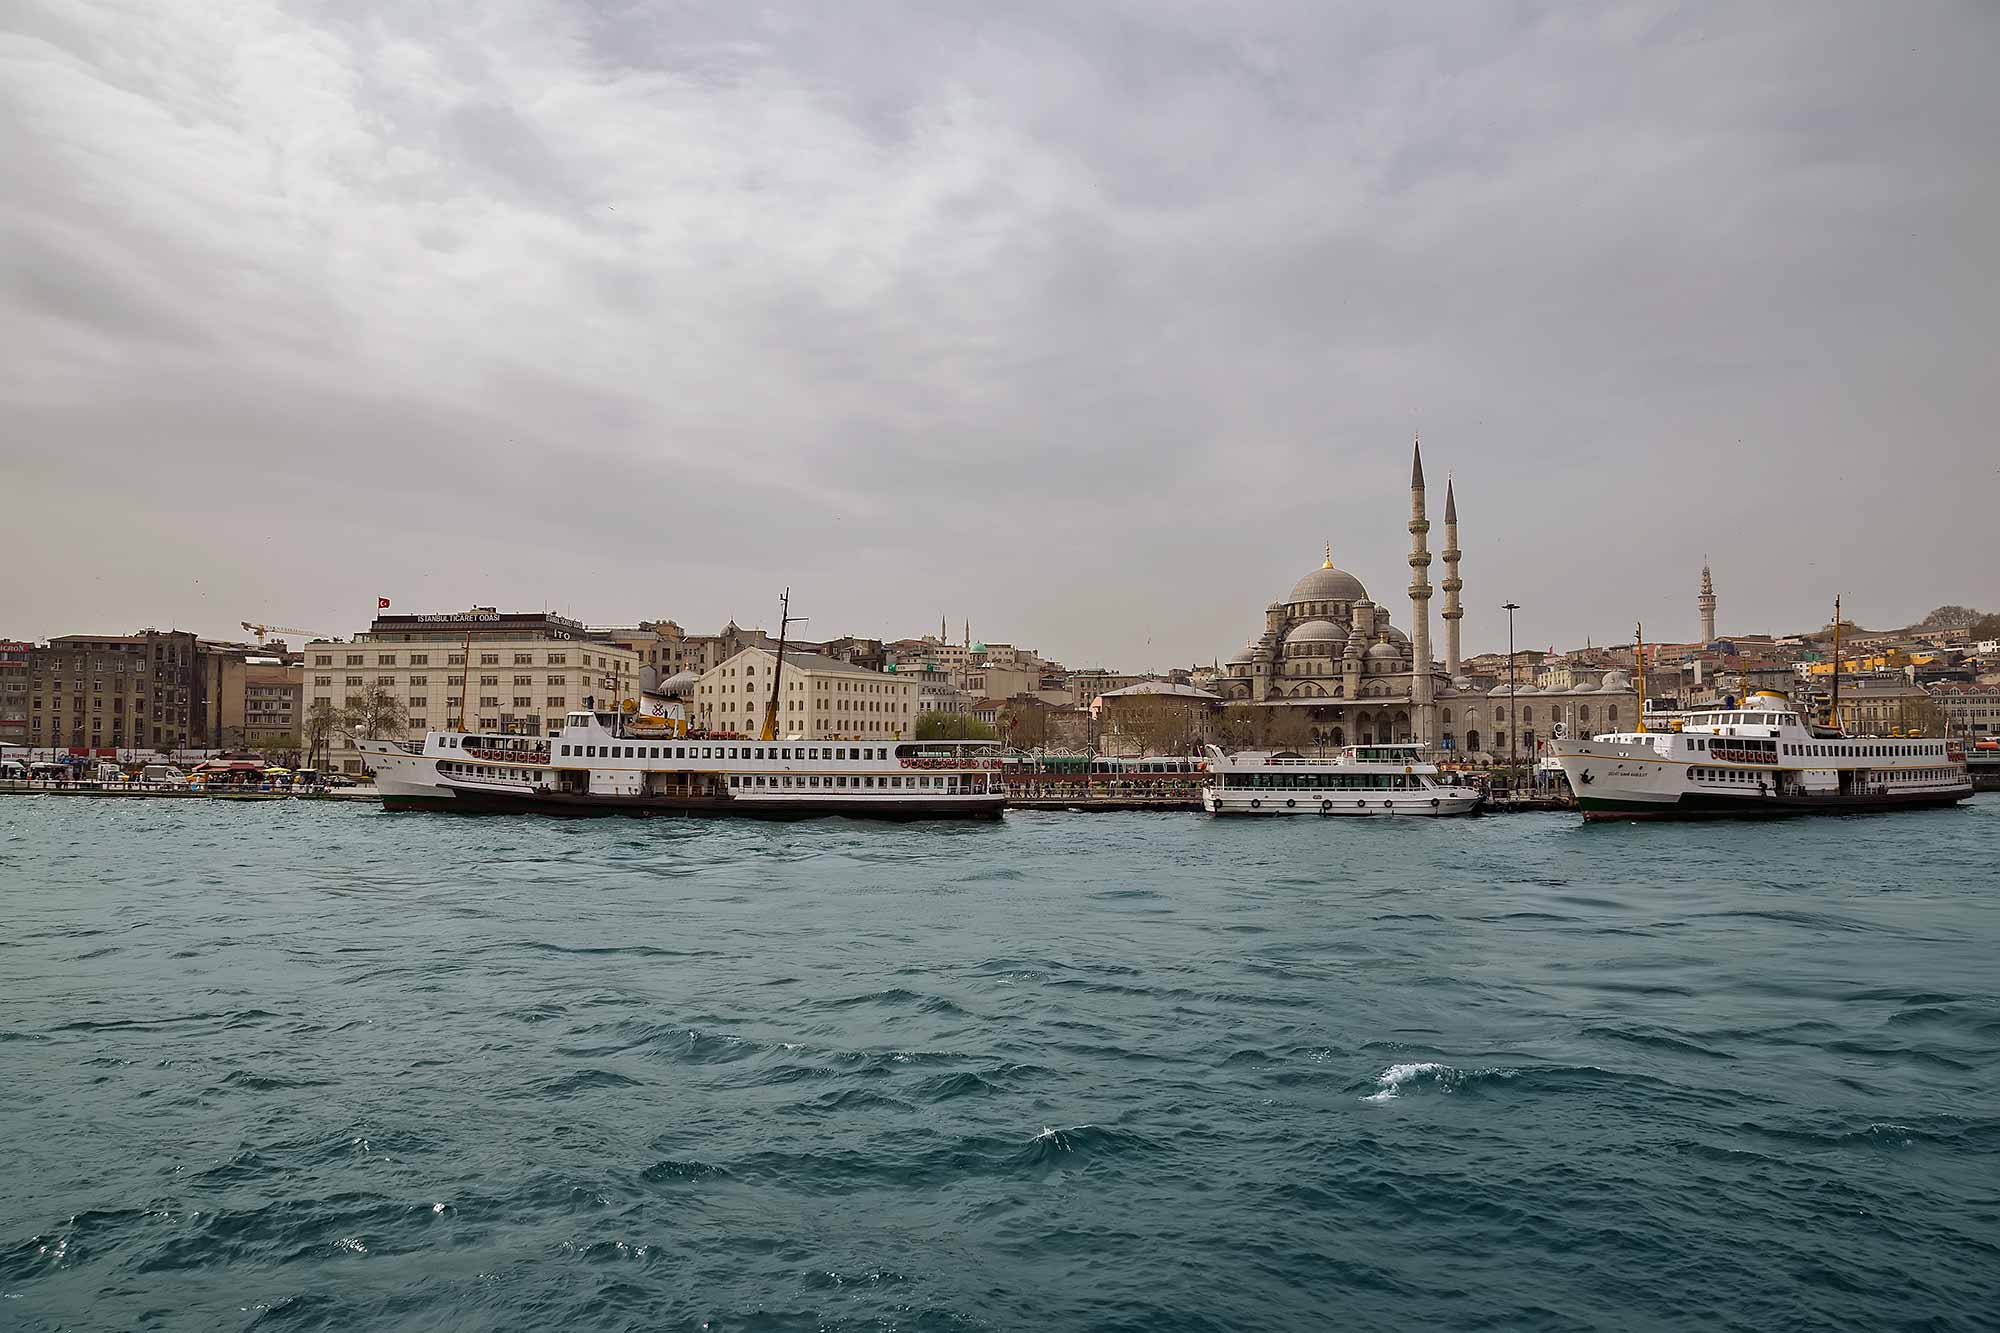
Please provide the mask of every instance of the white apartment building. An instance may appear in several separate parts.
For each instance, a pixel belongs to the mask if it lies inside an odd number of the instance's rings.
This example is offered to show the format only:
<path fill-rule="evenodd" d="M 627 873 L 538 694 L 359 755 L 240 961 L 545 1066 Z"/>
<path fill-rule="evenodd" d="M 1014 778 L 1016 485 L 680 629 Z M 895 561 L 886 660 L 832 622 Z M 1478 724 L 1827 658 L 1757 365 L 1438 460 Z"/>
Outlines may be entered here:
<path fill-rule="evenodd" d="M 778 735 L 806 739 L 898 740 L 912 737 L 918 710 L 918 685 L 913 676 L 873 671 L 815 654 L 786 652 L 779 688 Z M 762 648 L 746 648 L 701 675 L 689 700 L 695 725 L 711 732 L 754 736 L 760 733 L 772 693 L 777 654 Z"/>
<path fill-rule="evenodd" d="M 464 726 L 477 731 L 532 735 L 553 734 L 570 708 L 589 706 L 609 710 L 638 695 L 638 654 L 630 649 L 587 637 L 592 632 L 580 623 L 546 613 L 504 613 L 483 607 L 471 612 L 430 615 L 380 616 L 351 642 L 315 641 L 305 644 L 304 719 L 309 728 L 316 701 L 324 700 L 337 710 L 350 708 L 369 692 L 380 689 L 402 703 L 408 718 L 401 739 L 420 738 L 428 730 Z M 337 728 L 323 766 L 357 775 L 366 769 L 345 728 Z"/>

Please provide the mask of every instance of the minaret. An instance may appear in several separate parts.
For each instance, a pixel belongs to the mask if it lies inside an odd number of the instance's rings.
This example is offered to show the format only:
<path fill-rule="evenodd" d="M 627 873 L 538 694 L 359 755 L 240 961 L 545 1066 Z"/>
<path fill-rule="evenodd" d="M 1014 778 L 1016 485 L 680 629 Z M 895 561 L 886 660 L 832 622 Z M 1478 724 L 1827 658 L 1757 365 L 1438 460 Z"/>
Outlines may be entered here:
<path fill-rule="evenodd" d="M 1421 464 L 1420 438 L 1413 443 L 1413 467 L 1411 485 L 1411 518 L 1408 529 L 1413 539 L 1409 561 L 1412 571 L 1412 580 L 1408 589 L 1412 605 L 1411 662 L 1412 678 L 1412 741 L 1427 746 L 1433 742 L 1432 709 L 1433 685 L 1429 627 L 1429 603 L 1432 591 L 1427 572 L 1432 558 L 1427 548 L 1428 522 L 1425 511 L 1425 486 Z"/>
<path fill-rule="evenodd" d="M 1714 642 L 1716 638 L 1716 615 L 1717 599 L 1713 585 L 1711 571 L 1705 556 L 1700 591 L 1697 601 L 1701 622 L 1701 637 L 1704 645 Z"/>
<path fill-rule="evenodd" d="M 1459 596 L 1463 585 L 1459 575 L 1460 548 L 1458 543 L 1455 499 L 1452 483 L 1449 477 L 1444 515 L 1445 543 L 1441 556 L 1445 570 L 1445 577 L 1440 585 L 1445 596 L 1442 618 L 1445 623 L 1446 653 L 1446 675 L 1455 682 L 1461 673 L 1461 646 L 1460 625 L 1463 615 Z"/>

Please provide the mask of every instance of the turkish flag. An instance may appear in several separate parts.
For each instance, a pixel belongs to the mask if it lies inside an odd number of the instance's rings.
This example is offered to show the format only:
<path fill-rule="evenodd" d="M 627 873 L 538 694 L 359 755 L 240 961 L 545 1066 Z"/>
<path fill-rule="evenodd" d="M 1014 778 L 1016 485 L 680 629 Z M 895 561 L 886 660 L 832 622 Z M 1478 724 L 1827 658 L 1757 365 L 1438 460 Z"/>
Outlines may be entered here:
<path fill-rule="evenodd" d="M 378 597 L 378 609 L 388 609 L 391 605 L 390 599 L 383 597 Z"/>

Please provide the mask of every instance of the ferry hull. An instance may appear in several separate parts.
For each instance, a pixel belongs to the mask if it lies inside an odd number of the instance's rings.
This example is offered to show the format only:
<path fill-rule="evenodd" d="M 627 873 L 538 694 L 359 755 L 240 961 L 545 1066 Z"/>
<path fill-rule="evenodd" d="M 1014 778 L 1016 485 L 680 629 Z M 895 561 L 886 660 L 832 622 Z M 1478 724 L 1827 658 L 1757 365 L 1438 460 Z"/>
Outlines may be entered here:
<path fill-rule="evenodd" d="M 895 822 L 953 819 L 1000 819 L 1006 804 L 1004 796 L 900 800 L 871 799 L 849 800 L 809 798 L 777 801 L 657 796 L 612 796 L 575 793 L 479 791 L 442 787 L 419 791 L 383 788 L 382 805 L 387 811 L 418 811 L 466 814 L 538 814 L 574 817 L 621 816 L 718 817 L 793 820 L 836 816 Z"/>
<path fill-rule="evenodd" d="M 1304 815 L 1327 817 L 1351 817 L 1355 816 L 1434 817 L 1477 813 L 1482 804 L 1481 797 L 1465 795 L 1426 795 L 1419 793 L 1358 798 L 1352 794 L 1316 796 L 1310 793 L 1294 795 L 1266 794 L 1252 796 L 1231 791 L 1219 793 L 1211 789 L 1203 793 L 1203 808 L 1210 814 L 1221 816 L 1259 816 Z"/>
<path fill-rule="evenodd" d="M 1625 798 L 1605 796 L 1579 796 L 1578 805 L 1586 821 L 1757 819 L 1791 817 L 1813 814 L 1851 814 L 1945 807 L 1957 804 L 1972 795 L 1969 786 L 1961 790 L 1874 794 L 1798 796 L 1758 796 L 1689 791 L 1674 796 Z"/>

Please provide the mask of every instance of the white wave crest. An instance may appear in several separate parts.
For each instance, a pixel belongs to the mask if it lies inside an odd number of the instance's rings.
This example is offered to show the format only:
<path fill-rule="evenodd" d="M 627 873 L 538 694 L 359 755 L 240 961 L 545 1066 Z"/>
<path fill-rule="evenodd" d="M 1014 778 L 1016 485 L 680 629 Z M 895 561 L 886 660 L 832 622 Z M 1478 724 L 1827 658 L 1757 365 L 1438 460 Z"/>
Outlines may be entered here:
<path fill-rule="evenodd" d="M 1441 1078 L 1452 1071 L 1449 1066 L 1435 1062 L 1397 1064 L 1390 1067 L 1377 1078 L 1378 1091 L 1361 1099 L 1370 1102 L 1379 1102 L 1396 1099 L 1399 1088 L 1411 1082 L 1427 1078 Z"/>

